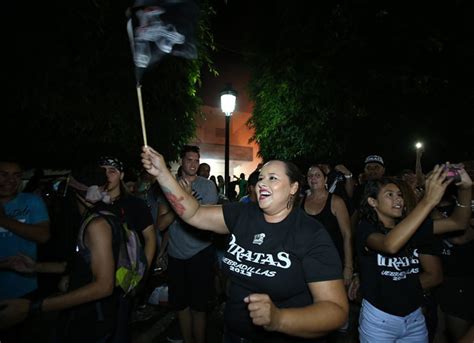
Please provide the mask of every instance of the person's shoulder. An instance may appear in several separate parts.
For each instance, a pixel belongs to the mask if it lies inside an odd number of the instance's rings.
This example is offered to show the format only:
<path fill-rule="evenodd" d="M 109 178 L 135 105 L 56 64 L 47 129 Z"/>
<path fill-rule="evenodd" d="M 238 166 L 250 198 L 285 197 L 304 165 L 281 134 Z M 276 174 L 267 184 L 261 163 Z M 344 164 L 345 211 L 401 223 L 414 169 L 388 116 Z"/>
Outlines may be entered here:
<path fill-rule="evenodd" d="M 297 220 L 292 230 L 294 230 L 295 246 L 300 247 L 304 247 L 304 249 L 311 247 L 329 244 L 332 241 L 327 231 L 324 227 L 322 223 L 308 215 L 307 215 L 305 211 L 299 208 L 295 208 L 293 214 L 296 216 Z"/>
<path fill-rule="evenodd" d="M 20 192 L 22 193 L 18 193 L 14 200 L 25 202 L 44 202 L 42 197 L 34 193 L 28 193 Z"/>
<path fill-rule="evenodd" d="M 259 216 L 263 216 L 263 214 L 259 207 L 257 203 L 251 202 L 244 203 L 246 202 L 232 201 L 234 202 L 229 202 L 222 205 L 227 213 L 232 213 L 239 216 L 243 214 L 244 214 L 250 218 L 255 218 Z"/>
<path fill-rule="evenodd" d="M 366 219 L 361 219 L 357 224 L 357 229 L 361 228 L 365 228 L 370 227 L 368 228 L 376 227 L 376 225 L 372 223 L 371 223 Z"/>
<path fill-rule="evenodd" d="M 293 214 L 292 215 L 296 216 L 297 219 L 300 223 L 298 230 L 307 231 L 316 232 L 320 230 L 324 230 L 324 228 L 322 224 L 317 220 L 306 213 L 301 207 L 298 207 L 293 210 Z"/>
<path fill-rule="evenodd" d="M 334 204 L 342 204 L 340 203 L 344 204 L 344 201 L 342 197 L 336 194 L 332 194 L 331 197 L 332 195 L 332 200 Z"/>
<path fill-rule="evenodd" d="M 239 209 L 243 210 L 254 211 L 258 209 L 258 205 L 256 203 L 250 202 L 235 201 L 231 201 L 224 204 L 222 205 L 228 208 Z"/>
<path fill-rule="evenodd" d="M 249 226 L 246 224 L 253 223 L 258 220 L 259 220 L 259 216 L 263 216 L 258 206 L 254 203 L 233 202 L 229 202 L 222 205 L 223 214 L 228 227 L 231 232 L 234 230 L 234 226 L 238 219 L 246 223 L 243 227 Z"/>
<path fill-rule="evenodd" d="M 239 201 L 241 203 L 247 203 L 251 202 L 250 196 L 248 195 L 246 195 L 242 197 Z"/>
<path fill-rule="evenodd" d="M 197 176 L 195 180 L 195 182 L 196 182 L 201 185 L 205 185 L 211 187 L 211 186 L 215 188 L 215 184 L 210 180 L 200 176 Z"/>
<path fill-rule="evenodd" d="M 104 232 L 106 233 L 110 232 L 114 235 L 115 231 L 111 232 L 110 229 L 121 225 L 119 220 L 111 214 L 104 214 L 96 212 L 98 213 L 91 214 L 91 218 L 87 222 L 87 230 L 84 232 L 95 234 L 100 232 Z"/>

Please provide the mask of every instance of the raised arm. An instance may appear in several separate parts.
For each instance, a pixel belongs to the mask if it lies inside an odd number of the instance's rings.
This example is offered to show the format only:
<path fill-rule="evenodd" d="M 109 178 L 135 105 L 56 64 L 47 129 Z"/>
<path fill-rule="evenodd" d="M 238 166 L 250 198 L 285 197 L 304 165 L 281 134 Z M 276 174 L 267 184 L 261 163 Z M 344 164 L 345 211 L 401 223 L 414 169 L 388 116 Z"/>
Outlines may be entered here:
<path fill-rule="evenodd" d="M 457 245 L 461 245 L 466 244 L 474 240 L 474 219 L 471 219 L 469 228 L 465 231 L 462 235 L 453 237 L 449 239 L 448 240 L 453 244 Z"/>
<path fill-rule="evenodd" d="M 345 183 L 344 184 L 345 190 L 349 198 L 352 198 L 355 184 L 354 182 L 353 175 L 344 165 L 340 164 L 336 165 L 334 169 L 344 174 L 345 179 Z"/>
<path fill-rule="evenodd" d="M 458 194 L 456 207 L 450 217 L 436 220 L 434 220 L 434 234 L 440 234 L 448 232 L 467 229 L 469 226 L 469 222 L 471 215 L 472 184 L 472 181 L 467 173 L 464 169 L 460 169 L 459 173 L 461 177 L 461 182 L 457 183 L 458 189 Z"/>
<path fill-rule="evenodd" d="M 421 186 L 423 185 L 425 181 L 425 177 L 422 170 L 421 158 L 423 153 L 423 149 L 422 147 L 416 150 L 416 159 L 415 170 L 417 181 L 417 186 Z"/>
<path fill-rule="evenodd" d="M 446 180 L 446 173 L 443 166 L 435 166 L 433 171 L 426 181 L 425 192 L 424 196 L 410 214 L 386 234 L 374 233 L 370 234 L 367 240 L 367 246 L 374 250 L 393 254 L 397 252 L 406 244 L 440 200 L 446 188 L 453 180 Z"/>
<path fill-rule="evenodd" d="M 143 165 L 149 174 L 155 176 L 161 187 L 165 196 L 176 213 L 180 217 L 189 224 L 200 229 L 212 231 L 218 233 L 227 234 L 229 231 L 225 223 L 221 205 L 200 205 L 195 198 L 183 189 L 169 171 L 162 156 L 150 147 L 145 146 L 141 155 Z"/>
<path fill-rule="evenodd" d="M 249 314 L 252 320 L 255 325 L 263 326 L 267 331 L 278 331 L 289 335 L 301 337 L 310 338 L 322 336 L 342 326 L 347 319 L 348 313 L 348 304 L 347 297 L 342 280 L 325 281 L 309 283 L 308 286 L 313 297 L 313 304 L 305 307 L 295 308 L 277 308 L 267 294 L 251 294 L 243 300 L 248 303 Z"/>

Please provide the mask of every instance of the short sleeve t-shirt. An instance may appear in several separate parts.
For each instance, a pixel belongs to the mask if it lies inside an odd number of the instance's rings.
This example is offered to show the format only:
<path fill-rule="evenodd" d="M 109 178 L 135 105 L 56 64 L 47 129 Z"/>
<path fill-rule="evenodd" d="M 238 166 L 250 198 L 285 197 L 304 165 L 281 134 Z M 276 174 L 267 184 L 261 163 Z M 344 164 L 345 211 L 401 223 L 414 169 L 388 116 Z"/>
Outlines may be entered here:
<path fill-rule="evenodd" d="M 19 193 L 16 197 L 4 205 L 4 210 L 7 216 L 23 223 L 30 224 L 37 224 L 43 222 L 49 221 L 48 211 L 44 202 L 39 196 L 31 193 Z M 31 292 L 37 288 L 37 278 L 33 275 L 23 275 L 15 272 L 7 271 L 0 271 L 0 299 L 17 298 Z M 0 227 L 0 259 L 22 253 L 36 259 L 37 255 L 37 247 L 35 242 L 23 238 L 10 231 L 6 228 Z"/>
<path fill-rule="evenodd" d="M 199 230 L 185 223 L 185 222 L 178 218 L 170 225 L 169 232 L 169 237 L 168 254 L 175 258 L 184 260 L 192 257 L 212 244 L 212 237 L 210 232 Z M 215 186 L 212 181 L 199 176 L 198 175 L 192 184 L 192 194 L 200 204 L 216 204 L 218 200 L 218 195 Z"/>
<path fill-rule="evenodd" d="M 332 240 L 320 223 L 306 215 L 300 208 L 295 208 L 288 217 L 278 223 L 267 223 L 258 205 L 254 203 L 235 203 L 223 204 L 223 210 L 225 222 L 230 232 L 229 244 L 223 260 L 223 267 L 231 282 L 229 298 L 226 305 L 225 318 L 227 328 L 232 332 L 242 337 L 260 342 L 309 342 L 307 340 L 278 333 L 270 333 L 252 323 L 244 298 L 253 293 L 267 293 L 278 308 L 303 307 L 312 304 L 313 300 L 307 284 L 313 282 L 341 279 L 341 262 Z"/>
<path fill-rule="evenodd" d="M 357 229 L 356 244 L 360 270 L 362 296 L 374 306 L 387 313 L 398 316 L 405 316 L 419 308 L 423 299 L 423 294 L 419 276 L 422 267 L 419 258 L 419 254 L 437 255 L 438 251 L 433 234 L 433 223 L 431 219 L 426 219 L 407 243 L 398 253 L 391 255 L 371 250 L 366 246 L 367 238 L 374 233 L 383 233 L 378 227 L 366 221 L 361 221 Z"/>

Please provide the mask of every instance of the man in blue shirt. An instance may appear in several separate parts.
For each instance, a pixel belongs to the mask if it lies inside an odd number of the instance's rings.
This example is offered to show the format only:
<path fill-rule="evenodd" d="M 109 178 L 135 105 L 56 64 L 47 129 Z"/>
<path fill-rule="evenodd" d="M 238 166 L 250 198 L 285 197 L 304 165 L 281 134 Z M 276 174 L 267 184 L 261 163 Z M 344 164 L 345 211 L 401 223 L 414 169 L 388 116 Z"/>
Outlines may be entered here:
<path fill-rule="evenodd" d="M 37 281 L 35 276 L 21 274 L 5 269 L 7 266 L 6 259 L 20 253 L 27 255 L 36 260 L 37 248 L 36 244 L 45 242 L 50 238 L 49 219 L 48 212 L 45 204 L 41 197 L 31 193 L 23 193 L 19 192 L 22 179 L 22 170 L 18 162 L 0 161 L 0 301 L 5 299 L 25 297 L 37 289 Z"/>

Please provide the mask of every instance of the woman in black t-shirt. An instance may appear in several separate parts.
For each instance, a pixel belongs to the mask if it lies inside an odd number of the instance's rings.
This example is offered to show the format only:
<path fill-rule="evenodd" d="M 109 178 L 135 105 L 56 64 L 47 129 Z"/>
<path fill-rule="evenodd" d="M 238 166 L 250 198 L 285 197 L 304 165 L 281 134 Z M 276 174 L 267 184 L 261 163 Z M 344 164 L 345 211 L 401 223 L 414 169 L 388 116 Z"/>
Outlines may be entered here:
<path fill-rule="evenodd" d="M 402 342 L 427 342 L 428 336 L 423 315 L 420 308 L 423 298 L 422 288 L 430 288 L 440 283 L 442 278 L 441 268 L 434 258 L 430 241 L 434 233 L 450 232 L 465 227 L 470 217 L 470 209 L 459 205 L 451 217 L 439 220 L 431 221 L 428 217 L 432 210 L 440 200 L 446 188 L 452 181 L 448 178 L 445 166 L 436 166 L 426 181 L 424 196 L 413 210 L 404 218 L 405 201 L 396 180 L 385 178 L 369 181 L 366 186 L 361 204 L 361 220 L 357 229 L 357 251 L 361 276 L 361 288 L 363 300 L 359 323 L 360 342 L 404 341 Z M 465 171 L 460 170 L 461 182 L 458 183 L 460 204 L 468 204 L 471 200 L 471 180 Z"/>
<path fill-rule="evenodd" d="M 185 221 L 196 228 L 230 235 L 230 241 L 223 262 L 231 282 L 225 317 L 226 333 L 225 342 L 253 341 L 258 342 L 296 342 L 322 336 L 342 326 L 347 319 L 348 304 L 341 276 L 341 266 L 334 246 L 325 230 L 296 206 L 301 184 L 301 175 L 294 164 L 281 161 L 270 161 L 262 167 L 256 188 L 258 204 L 229 203 L 224 205 L 202 206 L 185 191 L 189 186 L 184 179 L 180 186 L 168 170 L 162 156 L 149 147 L 143 147 L 142 162 L 146 170 L 156 177 L 175 212 Z"/>

